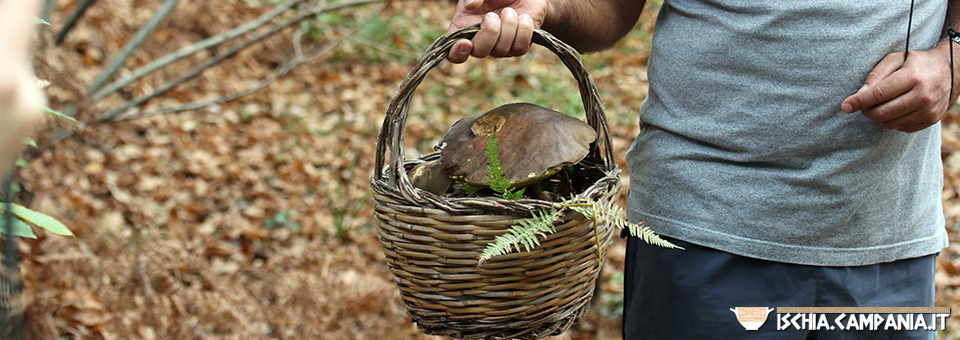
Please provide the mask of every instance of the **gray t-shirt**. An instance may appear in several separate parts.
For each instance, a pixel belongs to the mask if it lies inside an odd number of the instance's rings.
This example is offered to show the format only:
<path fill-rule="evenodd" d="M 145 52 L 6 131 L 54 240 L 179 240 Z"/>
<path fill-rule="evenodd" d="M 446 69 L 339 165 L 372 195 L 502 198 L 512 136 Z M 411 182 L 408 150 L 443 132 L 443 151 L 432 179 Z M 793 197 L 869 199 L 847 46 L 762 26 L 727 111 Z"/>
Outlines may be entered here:
<path fill-rule="evenodd" d="M 887 53 L 904 50 L 910 0 L 848 1 L 666 0 L 657 20 L 649 66 L 650 91 L 640 111 L 641 132 L 627 156 L 631 182 L 628 212 L 631 221 L 644 221 L 659 233 L 739 255 L 789 263 L 830 266 L 867 265 L 936 253 L 948 244 L 940 200 L 943 183 L 939 124 L 916 133 L 893 132 L 859 114 L 844 114 L 840 108 L 843 99 L 859 90 L 867 74 Z M 916 0 L 910 49 L 930 49 L 939 39 L 946 8 L 945 1 Z"/>

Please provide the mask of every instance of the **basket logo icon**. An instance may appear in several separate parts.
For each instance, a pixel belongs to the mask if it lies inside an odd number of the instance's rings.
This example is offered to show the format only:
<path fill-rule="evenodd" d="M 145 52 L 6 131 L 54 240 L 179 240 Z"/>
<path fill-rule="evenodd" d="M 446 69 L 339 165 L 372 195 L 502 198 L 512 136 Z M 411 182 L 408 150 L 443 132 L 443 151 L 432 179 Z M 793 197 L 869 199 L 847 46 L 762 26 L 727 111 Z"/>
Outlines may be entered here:
<path fill-rule="evenodd" d="M 746 330 L 758 330 L 765 322 L 770 312 L 774 311 L 774 308 L 762 307 L 737 307 L 729 309 L 736 314 L 737 319 Z"/>

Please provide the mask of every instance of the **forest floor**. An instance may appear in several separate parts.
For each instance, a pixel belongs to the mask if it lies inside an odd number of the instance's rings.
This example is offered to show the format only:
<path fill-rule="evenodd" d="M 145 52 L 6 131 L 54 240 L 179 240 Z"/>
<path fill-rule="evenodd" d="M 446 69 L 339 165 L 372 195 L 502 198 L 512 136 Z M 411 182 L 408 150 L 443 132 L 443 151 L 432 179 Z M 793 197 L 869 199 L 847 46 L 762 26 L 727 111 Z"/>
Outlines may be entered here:
<path fill-rule="evenodd" d="M 162 1 L 98 0 L 61 46 L 52 45 L 52 31 L 45 32 L 36 57 L 38 77 L 53 83 L 47 90 L 51 108 L 73 113 L 83 124 L 54 120 L 36 137 L 38 147 L 29 149 L 19 173 L 20 201 L 65 223 L 76 235 L 75 239 L 37 231 L 38 239 L 20 242 L 29 334 L 35 339 L 439 339 L 419 333 L 405 311 L 376 236 L 369 190 L 378 132 L 388 104 L 420 54 L 447 26 L 454 4 L 447 1 L 400 1 L 347 8 L 286 28 L 143 105 L 133 112 L 147 112 L 239 92 L 268 78 L 294 56 L 309 54 L 343 35 L 358 21 L 367 23 L 326 53 L 296 68 L 261 91 L 230 102 L 189 111 L 109 123 L 96 122 L 103 113 L 153 91 L 225 49 L 214 46 L 123 87 L 94 103 L 85 89 L 158 7 Z M 528 57 L 497 60 L 473 60 L 463 65 L 442 64 L 420 85 L 411 105 L 404 138 L 408 158 L 429 152 L 450 125 L 461 117 L 515 101 L 531 102 L 573 114 L 583 111 L 575 82 L 555 56 L 544 48 L 535 48 Z M 647 91 L 646 64 L 656 5 L 655 0 L 632 33 L 616 47 L 584 58 L 606 106 L 617 163 L 625 170 L 624 155 L 638 129 L 636 113 Z M 159 57 L 252 20 L 274 8 L 273 1 L 185 1 L 128 60 L 119 78 Z M 960 118 L 951 114 L 943 125 L 945 180 L 943 199 L 951 245 L 938 257 L 937 306 L 957 307 L 960 295 Z M 556 339 L 619 339 L 624 243 L 618 239 L 608 254 L 599 301 L 584 321 Z M 78 2 L 61 0 L 49 21 L 58 29 Z M 955 311 L 944 338 L 960 340 L 960 313 Z M 621 175 L 625 194 L 629 179 Z"/>

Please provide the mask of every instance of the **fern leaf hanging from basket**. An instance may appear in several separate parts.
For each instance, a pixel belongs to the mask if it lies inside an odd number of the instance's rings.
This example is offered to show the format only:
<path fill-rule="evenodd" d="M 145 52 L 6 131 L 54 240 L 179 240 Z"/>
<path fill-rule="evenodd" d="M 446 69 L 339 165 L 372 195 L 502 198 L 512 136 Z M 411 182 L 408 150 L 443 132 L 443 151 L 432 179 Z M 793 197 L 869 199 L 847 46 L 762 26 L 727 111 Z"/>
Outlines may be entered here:
<path fill-rule="evenodd" d="M 619 229 L 626 229 L 631 235 L 639 238 L 646 243 L 670 249 L 684 249 L 668 241 L 661 238 L 651 229 L 643 224 L 631 223 L 623 217 L 623 209 L 612 200 L 605 204 L 600 203 L 588 198 L 585 203 L 577 203 L 571 200 L 556 204 L 548 211 L 541 210 L 539 214 L 535 212 L 531 218 L 518 221 L 516 225 L 511 226 L 508 233 L 496 237 L 494 241 L 485 248 L 479 259 L 480 264 L 494 257 L 521 251 L 520 246 L 524 245 L 524 250 L 528 252 L 540 245 L 540 239 L 556 232 L 553 224 L 559 221 L 564 210 L 570 209 L 594 221 L 594 225 L 608 224 Z M 602 255 L 598 258 L 603 259 Z"/>

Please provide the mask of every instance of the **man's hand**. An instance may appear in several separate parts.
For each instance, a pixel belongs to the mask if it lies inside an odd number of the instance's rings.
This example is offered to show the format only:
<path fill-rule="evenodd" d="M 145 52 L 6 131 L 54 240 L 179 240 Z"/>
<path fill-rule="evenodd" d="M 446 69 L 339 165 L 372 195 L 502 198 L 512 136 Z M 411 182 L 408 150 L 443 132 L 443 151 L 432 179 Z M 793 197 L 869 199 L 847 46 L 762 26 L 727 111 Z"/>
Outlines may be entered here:
<path fill-rule="evenodd" d="M 448 60 L 455 63 L 461 63 L 467 60 L 470 55 L 479 58 L 488 56 L 501 57 L 506 57 L 523 55 L 529 50 L 534 29 L 542 26 L 549 10 L 548 0 L 459 0 L 456 11 L 449 27 L 449 32 L 480 23 L 481 27 L 472 40 L 462 39 L 456 42 L 451 49 Z"/>
<path fill-rule="evenodd" d="M 868 118 L 882 123 L 885 128 L 907 132 L 914 132 L 922 130 L 939 122 L 945 115 L 950 103 L 956 101 L 956 95 L 949 93 L 951 88 L 949 45 L 951 41 L 943 41 L 933 48 L 925 51 L 912 51 L 904 64 L 904 52 L 891 53 L 879 62 L 866 78 L 864 86 L 855 94 L 845 99 L 840 106 L 845 113 L 853 113 L 859 111 Z M 954 46 L 955 50 L 960 54 L 960 46 Z M 960 58 L 955 58 L 958 64 Z M 956 68 L 960 69 L 959 63 Z"/>
<path fill-rule="evenodd" d="M 39 4 L 38 0 L 0 0 L 0 46 L 8 47 L 0 56 L 0 175 L 4 175 L 23 148 L 23 140 L 42 117 L 42 110 L 45 100 L 35 81 L 29 59 L 28 45 L 29 37 L 35 30 L 35 17 Z"/>

